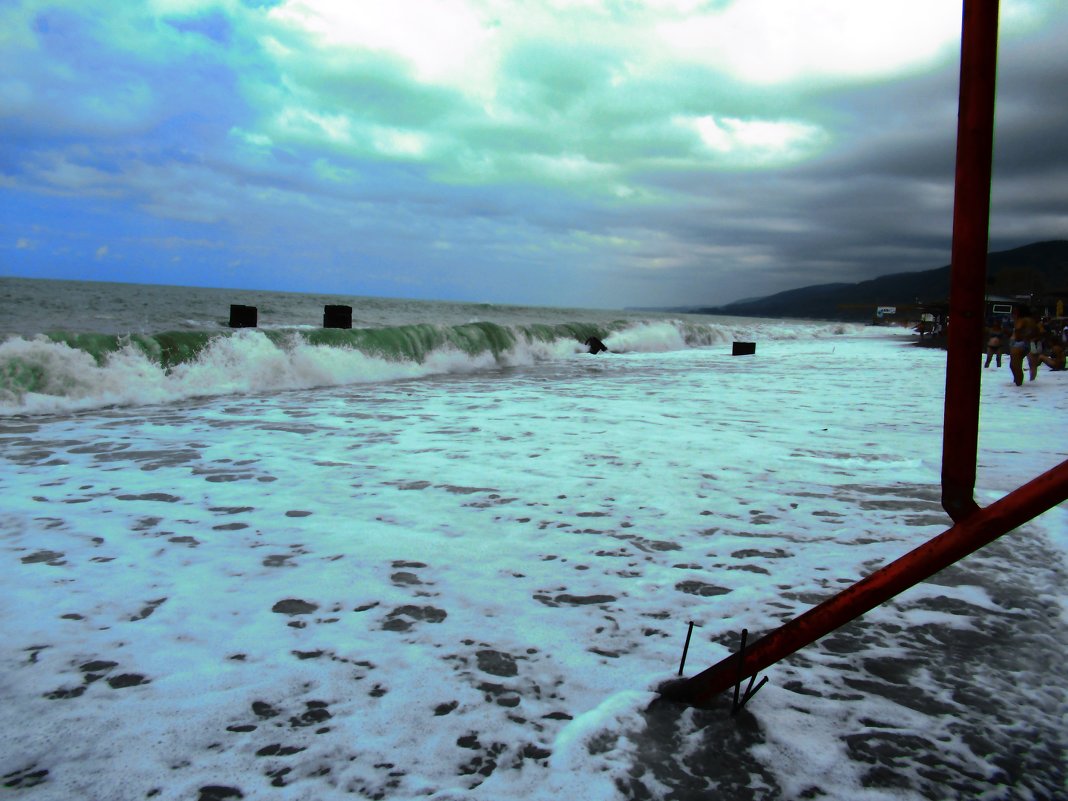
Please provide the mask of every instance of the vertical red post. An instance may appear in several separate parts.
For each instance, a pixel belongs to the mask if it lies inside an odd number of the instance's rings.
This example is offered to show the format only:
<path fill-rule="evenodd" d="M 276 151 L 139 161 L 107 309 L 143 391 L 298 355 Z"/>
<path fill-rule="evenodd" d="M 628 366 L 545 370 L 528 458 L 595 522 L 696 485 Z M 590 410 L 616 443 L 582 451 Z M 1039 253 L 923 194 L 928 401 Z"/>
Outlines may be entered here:
<path fill-rule="evenodd" d="M 954 521 L 960 521 L 979 509 L 973 499 L 977 460 L 982 347 L 985 311 L 986 267 L 993 139 L 998 17 L 998 0 L 965 0 L 963 14 L 955 188 L 952 242 L 950 299 L 943 444 L 942 505 Z"/>

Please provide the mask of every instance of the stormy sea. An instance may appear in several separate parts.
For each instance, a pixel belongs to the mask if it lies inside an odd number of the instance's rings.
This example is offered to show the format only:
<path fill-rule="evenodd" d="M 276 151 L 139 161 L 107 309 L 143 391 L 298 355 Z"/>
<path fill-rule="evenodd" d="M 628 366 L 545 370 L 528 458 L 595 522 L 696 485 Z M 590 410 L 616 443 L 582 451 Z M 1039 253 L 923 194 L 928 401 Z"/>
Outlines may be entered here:
<path fill-rule="evenodd" d="M 769 681 L 735 716 L 728 693 L 704 710 L 663 702 L 656 689 L 677 675 L 689 622 L 695 623 L 683 672 L 690 676 L 736 651 L 743 628 L 758 637 L 951 526 L 939 499 L 946 353 L 916 346 L 910 330 L 830 323 L 2 278 L 0 286 L 0 781 L 2 797 L 32 801 L 168 799 L 432 799 L 439 801 L 674 799 L 874 801 L 944 799 L 1041 801 L 1068 798 L 1068 514 L 1060 506 L 763 672 Z M 984 506 L 1067 458 L 1068 374 L 1046 371 L 1017 389 L 1006 364 L 983 371 L 977 501 Z M 352 306 L 352 328 L 323 328 L 324 305 Z M 256 306 L 257 327 L 230 328 L 230 304 Z M 755 343 L 755 353 L 733 356 L 736 342 Z M 609 351 L 589 354 L 591 336 Z"/>

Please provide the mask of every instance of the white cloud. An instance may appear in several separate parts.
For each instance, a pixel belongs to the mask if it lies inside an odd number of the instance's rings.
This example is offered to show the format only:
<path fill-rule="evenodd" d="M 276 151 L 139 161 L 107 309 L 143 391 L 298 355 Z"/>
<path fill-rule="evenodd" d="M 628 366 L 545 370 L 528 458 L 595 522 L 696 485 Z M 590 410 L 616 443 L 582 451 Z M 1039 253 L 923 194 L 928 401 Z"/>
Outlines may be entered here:
<path fill-rule="evenodd" d="M 376 150 L 383 155 L 402 157 L 422 157 L 427 153 L 430 141 L 429 136 L 417 131 L 407 131 L 391 128 L 375 126 L 371 131 L 371 139 Z"/>
<path fill-rule="evenodd" d="M 109 251 L 109 247 L 106 245 L 101 245 L 95 252 L 95 256 L 96 260 L 102 260 L 108 255 Z"/>
<path fill-rule="evenodd" d="M 961 4 L 959 0 L 897 0 L 892 3 L 860 2 L 853 0 L 748 0 L 729 4 L 712 13 L 664 22 L 656 29 L 663 42 L 682 58 L 705 63 L 750 83 L 767 84 L 825 79 L 862 79 L 886 76 L 920 69 L 953 52 L 959 44 L 961 25 Z"/>
<path fill-rule="evenodd" d="M 281 132 L 290 136 L 305 137 L 341 144 L 350 143 L 353 139 L 350 119 L 343 113 L 333 113 L 325 114 L 293 106 L 281 109 L 274 121 Z M 270 141 L 270 138 L 261 134 L 253 133 L 244 135 L 247 141 L 254 142 Z"/>
<path fill-rule="evenodd" d="M 218 0 L 149 0 L 148 6 L 158 15 L 171 15 L 175 14 L 190 15 L 206 11 L 214 10 L 219 4 Z"/>
<path fill-rule="evenodd" d="M 109 187 L 115 183 L 114 176 L 97 168 L 80 164 L 74 160 L 79 154 L 74 154 L 70 157 L 66 154 L 53 154 L 48 163 L 35 171 L 40 180 L 52 189 L 67 193 L 87 194 L 110 193 Z"/>
<path fill-rule="evenodd" d="M 711 114 L 698 117 L 676 116 L 673 121 L 676 125 L 696 132 L 705 148 L 715 153 L 730 156 L 730 163 L 734 166 L 761 166 L 780 165 L 806 157 L 827 140 L 827 134 L 815 126 L 790 121 L 747 120 L 729 117 L 716 117 Z"/>
<path fill-rule="evenodd" d="M 313 36 L 319 44 L 329 48 L 363 49 L 396 56 L 410 64 L 417 78 L 427 82 L 463 85 L 470 80 L 473 68 L 488 45 L 493 31 L 480 20 L 476 5 L 462 0 L 391 0 L 387 2 L 354 3 L 347 0 L 289 0 L 271 10 L 270 17 L 286 26 L 299 29 Z"/>
<path fill-rule="evenodd" d="M 252 132 L 246 131 L 236 126 L 231 128 L 229 134 L 234 138 L 244 142 L 256 148 L 267 148 L 271 147 L 273 143 L 270 137 L 262 133 Z"/>
<path fill-rule="evenodd" d="M 534 174 L 565 183 L 590 181 L 612 175 L 616 169 L 615 165 L 594 162 L 579 154 L 566 154 L 555 156 L 548 156 L 537 154 L 529 154 L 517 160 L 530 169 Z"/>

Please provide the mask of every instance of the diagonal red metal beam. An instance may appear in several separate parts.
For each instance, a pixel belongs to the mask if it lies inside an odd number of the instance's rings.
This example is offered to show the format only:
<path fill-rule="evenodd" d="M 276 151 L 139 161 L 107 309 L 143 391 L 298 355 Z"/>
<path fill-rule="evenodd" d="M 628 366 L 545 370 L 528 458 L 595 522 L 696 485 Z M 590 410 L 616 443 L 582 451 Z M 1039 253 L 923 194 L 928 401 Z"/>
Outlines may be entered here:
<path fill-rule="evenodd" d="M 765 636 L 745 649 L 740 671 L 737 653 L 691 678 L 662 688 L 663 697 L 694 705 L 704 705 L 715 695 L 731 687 L 741 679 L 752 676 L 982 547 L 1008 532 L 1068 499 L 1068 460 L 990 505 L 969 516 L 941 534 Z"/>
<path fill-rule="evenodd" d="M 952 241 L 950 298 L 943 443 L 942 506 L 954 521 L 962 520 L 979 509 L 973 500 L 978 442 L 979 409 L 984 319 L 997 51 L 998 0 L 964 0 L 963 12 L 955 189 Z"/>

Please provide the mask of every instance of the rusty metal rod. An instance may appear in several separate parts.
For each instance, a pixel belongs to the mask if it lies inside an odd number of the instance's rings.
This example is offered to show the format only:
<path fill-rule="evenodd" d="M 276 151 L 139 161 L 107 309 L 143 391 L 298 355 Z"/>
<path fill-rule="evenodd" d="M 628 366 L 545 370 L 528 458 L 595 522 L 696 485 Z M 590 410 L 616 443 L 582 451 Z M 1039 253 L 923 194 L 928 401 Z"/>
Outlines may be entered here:
<path fill-rule="evenodd" d="M 691 639 L 693 629 L 695 625 L 693 621 L 688 621 L 688 628 L 678 672 L 678 677 L 683 675 L 686 660 Z"/>
<path fill-rule="evenodd" d="M 847 623 L 1037 516 L 1068 499 L 1068 460 L 984 508 L 939 535 L 746 647 L 740 654 L 734 654 L 691 678 L 663 688 L 664 697 L 695 705 L 704 705 L 715 695 L 729 688 L 742 677 L 753 675 Z"/>
<path fill-rule="evenodd" d="M 739 707 L 739 696 L 741 683 L 744 679 L 744 675 L 742 672 L 745 662 L 746 645 L 748 634 L 748 629 L 743 629 L 741 635 L 741 639 L 737 662 L 738 666 L 736 681 L 734 687 L 734 693 L 732 707 L 732 714 L 736 714 Z"/>
<path fill-rule="evenodd" d="M 982 346 L 985 317 L 985 299 L 997 52 L 998 0 L 965 0 L 963 7 L 956 166 L 952 243 L 945 402 L 943 433 L 942 506 L 956 523 L 978 511 L 973 499 L 977 459 Z"/>

